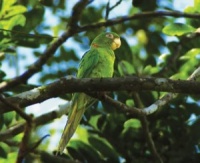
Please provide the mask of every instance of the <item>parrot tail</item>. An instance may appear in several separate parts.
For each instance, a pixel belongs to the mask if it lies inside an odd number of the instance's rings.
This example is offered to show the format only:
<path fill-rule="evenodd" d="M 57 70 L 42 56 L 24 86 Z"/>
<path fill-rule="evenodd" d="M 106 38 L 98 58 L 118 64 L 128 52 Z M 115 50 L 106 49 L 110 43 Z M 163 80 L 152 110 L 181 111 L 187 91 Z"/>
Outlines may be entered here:
<path fill-rule="evenodd" d="M 66 146 L 70 139 L 73 135 L 79 124 L 86 109 L 85 106 L 82 105 L 80 109 L 80 106 L 78 106 L 79 100 L 75 100 L 72 105 L 71 108 L 71 110 L 68 116 L 68 120 L 63 132 L 59 143 L 58 150 L 57 154 L 62 154 Z"/>

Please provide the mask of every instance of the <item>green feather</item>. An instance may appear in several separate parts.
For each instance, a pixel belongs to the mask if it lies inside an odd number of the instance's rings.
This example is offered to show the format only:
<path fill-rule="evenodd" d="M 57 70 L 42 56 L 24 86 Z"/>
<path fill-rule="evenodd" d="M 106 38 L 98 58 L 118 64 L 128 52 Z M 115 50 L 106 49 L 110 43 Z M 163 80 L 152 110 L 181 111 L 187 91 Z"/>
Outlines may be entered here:
<path fill-rule="evenodd" d="M 91 45 L 91 47 L 89 51 L 85 53 L 81 60 L 78 71 L 77 76 L 77 78 L 94 78 L 107 77 L 111 77 L 113 76 L 114 68 L 113 69 L 114 65 L 115 56 L 113 50 L 114 50 L 119 47 L 121 43 L 119 37 L 116 33 L 111 32 L 107 33 L 103 33 L 97 36 L 93 41 Z M 62 153 L 64 149 L 76 130 L 86 109 L 92 105 L 95 101 L 95 99 L 83 93 L 75 93 L 72 98 L 72 103 L 69 114 L 68 115 L 68 120 L 59 143 L 58 152 Z"/>

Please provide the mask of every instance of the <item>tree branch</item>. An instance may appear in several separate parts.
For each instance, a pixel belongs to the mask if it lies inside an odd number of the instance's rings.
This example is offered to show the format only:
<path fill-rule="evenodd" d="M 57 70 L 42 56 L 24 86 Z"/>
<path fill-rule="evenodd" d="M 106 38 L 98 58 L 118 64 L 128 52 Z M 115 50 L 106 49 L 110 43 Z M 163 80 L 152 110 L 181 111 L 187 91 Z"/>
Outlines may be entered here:
<path fill-rule="evenodd" d="M 189 18 L 198 19 L 200 18 L 200 14 L 182 13 L 184 12 L 174 11 L 157 11 L 153 12 L 146 12 L 135 14 L 131 16 L 126 16 L 113 19 L 110 19 L 104 22 L 89 24 L 91 25 L 86 25 L 79 28 L 79 32 L 86 31 L 92 29 L 103 27 L 111 26 L 133 20 L 138 19 L 144 19 L 158 17 L 163 17 L 167 16 L 176 17 L 182 17 Z"/>
<path fill-rule="evenodd" d="M 31 123 L 27 121 L 25 124 L 24 130 L 24 134 L 22 140 L 20 144 L 17 158 L 16 163 L 20 163 L 23 162 L 24 159 L 26 155 L 30 152 L 29 149 L 29 141 L 32 129 L 33 129 L 33 123 Z"/>
<path fill-rule="evenodd" d="M 25 113 L 24 113 L 22 109 L 18 108 L 18 106 L 14 105 L 11 103 L 9 103 L 0 93 L 0 101 L 8 107 L 11 108 L 24 119 L 28 122 L 31 122 L 32 120 L 31 116 L 30 116 Z"/>
<path fill-rule="evenodd" d="M 162 78 L 153 78 L 126 77 L 121 78 L 87 78 L 79 79 L 71 78 L 73 79 L 62 78 L 59 80 L 50 84 L 33 89 L 14 96 L 5 99 L 9 102 L 15 104 L 21 108 L 37 103 L 39 103 L 50 98 L 57 97 L 67 93 L 82 92 L 113 91 L 154 91 L 171 92 L 176 93 L 195 94 L 199 94 L 200 90 L 200 82 L 193 81 L 179 80 L 173 80 Z M 0 102 L 0 114 L 13 110 L 13 109 L 4 104 Z M 147 108 L 146 108 L 147 115 L 152 113 Z M 158 102 L 159 103 L 163 103 L 162 101 Z M 156 105 L 152 106 L 153 107 Z"/>
<path fill-rule="evenodd" d="M 151 105 L 143 109 L 143 113 L 144 111 L 146 115 L 151 114 L 154 112 L 160 107 L 165 105 L 170 101 L 173 99 L 174 99 L 179 95 L 176 93 L 168 93 L 162 97 L 154 103 Z M 199 67 L 189 76 L 190 77 L 186 80 L 190 82 L 191 80 L 192 82 L 197 80 L 200 76 L 200 67 Z M 190 89 L 190 85 L 188 88 Z"/>
<path fill-rule="evenodd" d="M 119 0 L 119 1 L 115 3 L 116 4 L 111 7 L 110 6 L 110 2 L 109 0 L 106 6 L 106 9 L 105 20 L 107 20 L 110 12 L 116 7 L 119 5 L 121 5 L 119 4 L 123 1 L 121 0 Z"/>

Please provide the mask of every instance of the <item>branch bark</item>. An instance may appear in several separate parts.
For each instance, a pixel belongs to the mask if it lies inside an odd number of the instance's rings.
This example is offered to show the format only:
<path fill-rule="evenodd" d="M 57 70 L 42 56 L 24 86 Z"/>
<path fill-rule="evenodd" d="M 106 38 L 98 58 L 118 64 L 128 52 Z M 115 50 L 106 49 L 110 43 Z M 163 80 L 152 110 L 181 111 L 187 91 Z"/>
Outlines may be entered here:
<path fill-rule="evenodd" d="M 86 78 L 80 79 L 70 78 L 72 79 L 62 78 L 57 81 L 50 84 L 33 89 L 29 91 L 24 92 L 15 96 L 6 98 L 8 102 L 12 103 L 21 108 L 37 103 L 43 102 L 43 101 L 54 97 L 58 97 L 65 94 L 69 93 L 80 92 L 85 92 L 110 91 L 157 91 L 177 93 L 194 94 L 200 94 L 200 82 L 183 80 L 173 80 L 162 78 L 156 78 L 150 77 L 152 78 L 138 77 L 123 77 L 121 78 Z M 0 114 L 11 111 L 13 109 L 9 107 L 1 102 L 0 103 Z"/>
<path fill-rule="evenodd" d="M 79 32 L 86 31 L 92 29 L 94 29 L 102 27 L 114 26 L 114 25 L 137 19 L 143 19 L 159 17 L 171 16 L 172 17 L 182 17 L 189 18 L 198 19 L 200 18 L 200 14 L 182 13 L 184 12 L 174 11 L 157 11 L 153 12 L 148 12 L 138 13 L 130 16 L 126 16 L 113 19 L 110 19 L 104 22 L 89 24 L 91 25 L 86 25 L 79 28 Z"/>

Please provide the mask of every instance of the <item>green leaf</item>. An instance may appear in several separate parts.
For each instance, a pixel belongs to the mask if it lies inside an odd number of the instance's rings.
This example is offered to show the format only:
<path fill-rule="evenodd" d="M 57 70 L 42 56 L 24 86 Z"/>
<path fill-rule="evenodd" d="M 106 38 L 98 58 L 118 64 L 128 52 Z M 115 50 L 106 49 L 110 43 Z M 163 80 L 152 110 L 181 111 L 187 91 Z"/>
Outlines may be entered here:
<path fill-rule="evenodd" d="M 139 45 L 140 44 L 144 45 L 148 43 L 148 40 L 147 35 L 145 31 L 146 30 L 141 30 L 141 29 L 137 31 L 136 34 Z"/>
<path fill-rule="evenodd" d="M 194 13 L 195 12 L 195 8 L 193 6 L 189 6 L 185 8 L 184 11 L 185 12 L 190 13 Z"/>
<path fill-rule="evenodd" d="M 68 153 L 74 158 L 78 160 L 83 161 L 85 160 L 84 155 L 77 150 L 76 148 L 69 146 L 67 148 Z"/>
<path fill-rule="evenodd" d="M 118 66 L 118 70 L 121 76 L 132 75 L 136 72 L 135 71 L 133 65 L 132 65 L 128 62 L 124 60 L 120 62 L 119 62 Z"/>
<path fill-rule="evenodd" d="M 87 144 L 82 142 L 83 141 L 79 141 L 75 140 L 76 141 L 71 141 L 70 144 L 71 145 L 66 148 L 69 149 L 69 147 L 74 149 L 77 151 L 75 152 L 72 150 L 70 148 L 69 153 L 72 154 L 75 159 L 77 158 L 76 155 L 77 155 L 81 156 L 83 160 L 87 160 L 87 162 L 97 162 L 101 159 L 100 156 L 94 148 Z M 73 151 L 73 153 L 71 152 Z"/>
<path fill-rule="evenodd" d="M 158 72 L 159 72 L 159 68 L 158 67 L 154 67 L 150 65 L 148 65 L 144 68 L 143 73 L 144 74 L 148 74 L 146 75 L 154 74 Z"/>
<path fill-rule="evenodd" d="M 4 115 L 0 114 L 0 120 L 1 118 L 0 125 L 0 132 L 1 130 L 2 129 L 4 125 L 4 121 L 3 116 Z"/>
<path fill-rule="evenodd" d="M 191 70 L 191 68 L 199 65 L 200 57 L 200 49 L 198 48 L 194 48 L 190 50 L 182 56 L 180 57 L 180 61 L 184 61 L 183 62 L 180 67 L 179 70 L 179 72 L 171 77 L 173 79 L 187 79 L 190 73 L 191 74 L 193 70 L 192 68 Z"/>
<path fill-rule="evenodd" d="M 3 0 L 2 8 L 1 12 L 5 12 L 4 11 L 9 9 L 10 7 L 11 6 L 17 2 L 17 0 Z"/>
<path fill-rule="evenodd" d="M 0 146 L 0 157 L 3 158 L 7 158 L 7 153 L 5 149 Z"/>
<path fill-rule="evenodd" d="M 194 6 L 198 11 L 200 7 L 200 0 L 194 0 Z"/>
<path fill-rule="evenodd" d="M 128 105 L 130 107 L 134 106 L 134 100 L 130 99 L 126 100 L 126 105 Z"/>
<path fill-rule="evenodd" d="M 164 27 L 162 31 L 167 35 L 174 36 L 180 36 L 186 34 L 190 32 L 194 32 L 196 29 L 189 25 L 178 23 L 173 23 L 175 24 L 171 24 Z"/>
<path fill-rule="evenodd" d="M 2 160 L 0 157 L 0 162 L 3 163 L 7 163 L 7 162 L 11 163 L 16 162 L 17 154 L 19 153 L 15 152 L 11 152 L 13 153 L 6 153 L 7 155 L 7 157 L 6 158 L 2 158 Z M 7 152 L 9 150 L 5 151 Z M 1 154 L 1 150 L 0 152 Z M 0 146 L 1 146 L 1 145 L 0 144 Z"/>
<path fill-rule="evenodd" d="M 16 6 L 13 6 L 7 9 L 9 10 L 6 11 L 7 15 L 6 13 L 3 18 L 5 19 L 9 19 L 7 18 L 15 16 L 17 15 L 20 15 L 26 12 L 27 10 L 24 6 L 18 5 L 14 5 Z"/>
<path fill-rule="evenodd" d="M 31 10 L 30 10 L 24 14 L 26 18 L 26 24 L 24 28 L 24 31 L 29 32 L 40 24 L 43 18 L 44 12 L 45 12 L 44 7 L 40 6 L 38 6 L 36 7 Z"/>
<path fill-rule="evenodd" d="M 0 61 L 3 61 L 5 57 L 5 53 L 0 50 L 1 51 L 0 54 Z M 1 47 L 1 43 L 0 41 L 0 45 Z M 1 67 L 1 62 L 0 65 Z"/>
<path fill-rule="evenodd" d="M 1 10 L 0 11 L 0 20 L 1 18 L 0 24 L 0 28 L 5 29 L 13 29 L 11 28 L 7 28 L 13 24 L 19 25 L 23 26 L 25 23 L 25 18 L 24 16 L 23 18 L 21 14 L 26 12 L 27 11 L 26 7 L 25 7 L 21 5 L 13 5 L 18 1 L 14 0 L 4 0 L 2 6 Z M 16 25 L 12 25 L 12 27 L 14 26 Z M 14 17 L 16 18 L 13 18 Z"/>
<path fill-rule="evenodd" d="M 98 123 L 99 119 L 103 116 L 101 115 L 95 115 L 91 117 L 89 121 L 90 124 L 97 130 L 99 130 L 98 125 Z"/>
<path fill-rule="evenodd" d="M 133 59 L 133 56 L 132 51 L 130 47 L 130 46 L 125 38 L 121 37 L 120 40 L 121 38 L 121 47 L 115 50 L 117 51 L 115 51 L 116 57 L 116 63 L 118 63 L 123 60 L 129 61 L 131 63 Z"/>
<path fill-rule="evenodd" d="M 5 144 L 0 142 L 0 156 L 1 158 L 5 158 L 6 160 L 7 156 L 7 152 L 8 148 L 7 150 L 8 146 Z"/>
<path fill-rule="evenodd" d="M 200 52 L 200 48 L 194 48 L 190 50 L 186 53 L 186 54 L 180 57 L 180 59 L 184 60 L 197 59 L 196 57 L 199 57 Z"/>
<path fill-rule="evenodd" d="M 141 127 L 141 122 L 137 119 L 131 119 L 127 120 L 124 124 L 124 128 L 133 128 L 137 129 Z"/>
<path fill-rule="evenodd" d="M 3 114 L 4 122 L 6 125 L 7 126 L 8 126 L 12 123 L 12 119 L 13 120 L 15 116 L 15 112 L 13 111 L 11 112 L 5 113 Z"/>
<path fill-rule="evenodd" d="M 21 15 L 17 15 L 15 16 L 8 20 L 10 21 L 6 23 L 8 24 L 4 25 L 4 29 L 6 29 L 11 30 L 13 27 L 18 25 L 23 26 L 25 25 L 26 20 L 25 16 Z"/>
<path fill-rule="evenodd" d="M 111 145 L 108 145 L 108 142 L 106 140 L 95 137 L 89 137 L 89 143 L 97 150 L 106 158 L 111 162 L 119 162 L 118 156 L 114 149 L 109 146 Z"/>
<path fill-rule="evenodd" d="M 0 81 L 4 80 L 3 79 L 6 75 L 4 71 L 0 70 Z"/>

